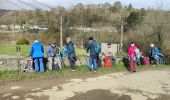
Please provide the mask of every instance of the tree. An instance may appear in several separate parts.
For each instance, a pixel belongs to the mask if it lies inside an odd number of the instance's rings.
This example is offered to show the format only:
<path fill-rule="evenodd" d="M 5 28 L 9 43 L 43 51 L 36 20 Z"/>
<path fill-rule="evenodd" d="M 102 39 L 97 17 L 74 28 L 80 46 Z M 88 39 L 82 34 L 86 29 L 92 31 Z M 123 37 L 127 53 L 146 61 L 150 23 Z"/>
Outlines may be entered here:
<path fill-rule="evenodd" d="M 35 22 L 34 20 L 35 24 L 36 25 L 42 26 L 44 20 L 43 20 L 45 16 L 44 11 L 40 10 L 41 9 L 36 9 L 34 14 L 35 16 L 34 15 L 35 19 Z"/>
<path fill-rule="evenodd" d="M 126 17 L 127 27 L 134 29 L 135 29 L 136 25 L 139 25 L 142 21 L 141 16 L 140 18 L 140 13 L 138 12 L 131 12 L 127 18 Z"/>
<path fill-rule="evenodd" d="M 133 7 L 131 3 L 130 3 L 128 7 L 128 11 L 130 11 L 130 13 L 133 9 Z"/>
<path fill-rule="evenodd" d="M 156 25 L 158 26 L 154 27 L 154 32 L 157 36 L 158 41 L 157 42 L 158 46 L 162 49 L 163 48 L 164 40 L 163 26 L 164 25 Z"/>
<path fill-rule="evenodd" d="M 113 6 L 113 10 L 112 8 L 114 14 L 115 13 L 120 11 L 121 8 L 122 10 L 122 5 L 120 1 L 116 1 Z"/>
<path fill-rule="evenodd" d="M 159 47 L 159 49 L 160 47 L 163 51 L 164 47 L 165 38 L 169 32 L 169 26 L 168 25 L 170 24 L 167 24 L 169 20 L 169 18 L 166 14 L 165 12 L 155 12 L 155 15 L 157 15 L 152 18 L 153 19 L 153 23 L 154 23 L 152 27 L 153 27 L 153 34 L 155 34 L 157 38 L 157 44 Z"/>
<path fill-rule="evenodd" d="M 147 10 L 146 12 L 145 8 L 141 8 L 140 10 L 140 14 L 141 16 L 145 16 L 147 14 Z"/>

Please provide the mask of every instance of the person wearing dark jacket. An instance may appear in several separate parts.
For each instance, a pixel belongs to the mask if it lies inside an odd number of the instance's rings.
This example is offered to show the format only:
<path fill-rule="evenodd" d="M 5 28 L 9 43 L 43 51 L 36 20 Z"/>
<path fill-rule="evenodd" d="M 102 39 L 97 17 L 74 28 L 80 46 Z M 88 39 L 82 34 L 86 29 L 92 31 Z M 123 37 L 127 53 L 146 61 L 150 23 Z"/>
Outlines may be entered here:
<path fill-rule="evenodd" d="M 39 70 L 39 63 L 40 65 L 40 72 L 42 72 L 43 74 L 44 70 L 44 50 L 43 45 L 39 42 L 37 41 L 39 40 L 35 40 L 33 44 L 32 45 L 31 49 L 30 50 L 30 55 L 34 61 L 35 68 L 35 72 L 38 72 Z"/>
<path fill-rule="evenodd" d="M 57 53 L 56 48 L 56 43 L 51 43 L 47 48 L 46 53 L 48 60 L 48 69 L 51 70 L 53 69 L 54 61 L 54 59 Z"/>
<path fill-rule="evenodd" d="M 161 54 L 157 47 L 153 44 L 150 44 L 151 49 L 150 52 L 150 60 L 151 64 L 159 64 L 160 55 L 161 56 L 163 56 L 162 53 Z"/>
<path fill-rule="evenodd" d="M 93 71 L 91 70 L 94 69 L 96 73 L 97 69 L 97 60 L 98 54 L 96 54 L 95 47 L 95 40 L 93 40 L 93 37 L 90 37 L 89 39 L 89 43 L 87 47 L 86 53 L 88 53 L 90 49 L 90 54 L 88 68 L 89 66 L 88 70 L 89 68 L 89 71 Z"/>
<path fill-rule="evenodd" d="M 70 37 L 67 37 L 66 40 L 67 42 L 66 47 L 68 56 L 69 62 L 71 66 L 72 71 L 76 71 L 76 65 L 75 64 L 76 60 L 75 51 L 74 44 L 71 40 Z"/>

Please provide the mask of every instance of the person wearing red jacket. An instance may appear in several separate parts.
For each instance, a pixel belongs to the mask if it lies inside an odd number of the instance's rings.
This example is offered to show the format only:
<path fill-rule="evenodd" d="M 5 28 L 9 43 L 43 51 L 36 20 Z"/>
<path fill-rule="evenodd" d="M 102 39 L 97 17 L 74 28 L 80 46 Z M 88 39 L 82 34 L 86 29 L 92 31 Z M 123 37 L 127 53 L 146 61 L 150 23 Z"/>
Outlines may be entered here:
<path fill-rule="evenodd" d="M 136 58 L 135 51 L 137 48 L 134 43 L 135 42 L 132 42 L 128 50 L 129 62 L 130 68 L 130 72 L 136 72 L 136 65 L 137 67 Z"/>

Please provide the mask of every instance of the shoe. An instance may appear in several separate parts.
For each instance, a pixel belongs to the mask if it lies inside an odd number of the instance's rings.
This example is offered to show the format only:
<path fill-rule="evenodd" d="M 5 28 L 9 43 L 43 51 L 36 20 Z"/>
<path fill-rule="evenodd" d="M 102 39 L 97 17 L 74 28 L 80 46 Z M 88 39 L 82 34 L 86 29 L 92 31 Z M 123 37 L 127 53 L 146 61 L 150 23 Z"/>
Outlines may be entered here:
<path fill-rule="evenodd" d="M 90 72 L 93 70 L 89 69 L 89 73 Z"/>
<path fill-rule="evenodd" d="M 97 70 L 95 70 L 94 73 L 97 73 Z"/>
<path fill-rule="evenodd" d="M 72 72 L 76 72 L 76 70 L 72 70 Z"/>

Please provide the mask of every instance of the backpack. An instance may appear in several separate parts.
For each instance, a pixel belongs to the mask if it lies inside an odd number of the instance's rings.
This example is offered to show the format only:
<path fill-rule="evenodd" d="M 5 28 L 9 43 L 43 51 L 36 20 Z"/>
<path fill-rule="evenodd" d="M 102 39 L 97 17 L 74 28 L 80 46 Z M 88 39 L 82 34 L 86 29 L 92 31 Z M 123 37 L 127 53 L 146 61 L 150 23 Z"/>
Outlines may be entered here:
<path fill-rule="evenodd" d="M 96 41 L 94 42 L 95 46 L 95 53 L 98 54 L 101 52 L 101 48 L 100 44 Z"/>
<path fill-rule="evenodd" d="M 60 68 L 58 62 L 54 61 L 53 70 L 60 70 Z"/>
<path fill-rule="evenodd" d="M 137 59 L 140 58 L 141 55 L 139 49 L 136 49 L 135 51 L 135 55 Z"/>
<path fill-rule="evenodd" d="M 61 50 L 60 54 L 61 58 L 65 58 L 67 54 L 67 48 L 65 47 Z"/>
<path fill-rule="evenodd" d="M 143 60 L 144 65 L 150 65 L 150 62 L 148 57 L 144 57 Z"/>
<path fill-rule="evenodd" d="M 33 61 L 30 59 L 26 59 L 25 61 L 24 59 L 21 67 L 22 67 L 22 72 L 33 72 L 34 68 L 33 70 Z"/>

